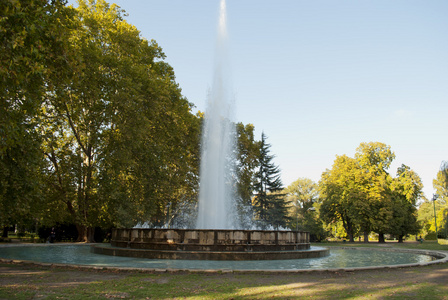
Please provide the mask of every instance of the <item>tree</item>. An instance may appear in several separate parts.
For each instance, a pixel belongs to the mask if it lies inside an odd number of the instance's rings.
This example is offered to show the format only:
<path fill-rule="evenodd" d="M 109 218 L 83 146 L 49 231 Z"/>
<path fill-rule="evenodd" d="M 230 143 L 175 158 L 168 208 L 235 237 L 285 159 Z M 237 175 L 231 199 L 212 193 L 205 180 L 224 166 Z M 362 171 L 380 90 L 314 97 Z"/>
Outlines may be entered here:
<path fill-rule="evenodd" d="M 364 199 L 355 203 L 358 211 L 358 223 L 364 233 L 364 241 L 368 243 L 368 236 L 371 230 L 376 231 L 379 235 L 379 242 L 384 242 L 384 233 L 388 230 L 389 223 L 392 218 L 391 207 L 390 185 L 391 179 L 387 171 L 395 156 L 388 145 L 378 142 L 371 142 L 369 143 L 361 143 L 355 152 L 355 157 L 362 171 L 360 175 L 360 180 L 358 184 L 363 191 Z"/>
<path fill-rule="evenodd" d="M 355 208 L 354 203 L 358 201 L 362 201 L 364 198 L 363 192 L 357 184 L 356 178 L 361 174 L 359 167 L 355 159 L 344 155 L 337 156 L 331 170 L 326 170 L 322 175 L 319 185 L 320 193 L 322 198 L 322 202 L 319 214 L 321 219 L 328 224 L 341 221 L 346 232 L 350 242 L 354 242 L 354 236 L 360 230 L 356 220 L 358 212 Z"/>
<path fill-rule="evenodd" d="M 368 242 L 369 233 L 373 231 L 379 233 L 379 242 L 384 242 L 384 234 L 389 233 L 398 235 L 400 242 L 405 234 L 416 233 L 419 229 L 416 213 L 416 205 L 418 200 L 422 195 L 422 186 L 421 181 L 417 174 L 408 167 L 404 165 L 398 169 L 397 178 L 393 178 L 386 172 L 395 156 L 390 147 L 382 143 L 373 142 L 369 143 L 362 143 L 358 148 L 353 159 L 346 156 L 337 156 L 332 170 L 328 170 L 324 173 L 320 182 L 321 194 L 323 199 L 320 209 L 321 216 L 327 224 L 335 223 L 341 220 L 351 242 L 357 229 L 364 233 L 364 241 Z"/>
<path fill-rule="evenodd" d="M 390 222 L 388 232 L 397 236 L 400 243 L 403 242 L 403 237 L 407 234 L 417 234 L 421 228 L 417 221 L 417 202 L 423 195 L 422 191 L 423 185 L 419 176 L 406 165 L 403 165 L 397 169 L 397 178 L 394 179 L 391 185 L 392 195 L 392 205 L 393 217 Z"/>
<path fill-rule="evenodd" d="M 289 211 L 291 221 L 289 228 L 296 230 L 301 230 L 310 232 L 310 238 L 315 241 L 318 240 L 322 240 L 326 235 L 322 222 L 318 217 L 318 211 L 320 206 L 319 199 L 318 185 L 310 179 L 306 178 L 299 178 L 290 185 L 284 190 L 288 201 L 292 204 Z"/>
<path fill-rule="evenodd" d="M 0 5 L 0 78 L 0 167 L 2 171 L 0 175 L 0 224 L 6 226 L 12 223 L 20 223 L 30 218 L 34 219 L 37 211 L 41 206 L 40 171 L 42 164 L 42 154 L 40 150 L 41 138 L 38 129 L 37 115 L 44 95 L 49 89 L 55 80 L 60 80 L 68 76 L 67 64 L 65 60 L 67 49 L 68 21 L 72 15 L 72 10 L 65 7 L 63 0 L 46 1 L 20 1 L 2 1 Z"/>
<path fill-rule="evenodd" d="M 443 161 L 441 164 L 440 169 L 438 172 L 436 177 L 433 181 L 433 186 L 436 191 L 437 198 L 439 202 L 443 204 L 447 204 L 448 202 L 448 161 Z"/>
<path fill-rule="evenodd" d="M 295 219 L 295 227 L 293 223 L 291 228 L 295 228 L 298 229 L 300 223 L 301 230 L 306 230 L 302 227 L 304 227 L 303 220 L 310 210 L 314 209 L 313 204 L 317 201 L 318 197 L 318 188 L 317 184 L 310 179 L 306 178 L 299 178 L 288 186 L 284 191 L 286 194 L 288 201 L 292 203 L 290 214 L 291 218 L 294 223 Z M 301 219 L 301 222 L 298 220 Z"/>
<path fill-rule="evenodd" d="M 255 176 L 258 162 L 259 146 L 259 142 L 255 140 L 254 133 L 254 126 L 250 124 L 245 125 L 241 123 L 237 123 L 235 127 L 236 129 L 236 139 L 235 137 L 236 145 L 233 157 L 235 160 L 234 176 L 235 180 L 236 200 L 236 212 L 239 220 L 238 221 L 242 228 L 251 228 L 253 225 L 254 213 L 252 207 L 252 199 L 254 195 L 254 188 L 256 180 Z"/>
<path fill-rule="evenodd" d="M 167 221 L 168 205 L 174 211 L 178 202 L 189 197 L 196 187 L 200 120 L 191 113 L 191 105 L 181 94 L 171 67 L 162 60 L 166 57 L 155 41 L 150 42 L 141 38 L 138 30 L 122 18 L 122 11 L 117 5 L 110 5 L 103 0 L 93 1 L 80 1 L 77 10 L 76 27 L 70 38 L 72 55 L 69 57 L 72 69 L 76 70 L 70 81 L 60 82 L 48 96 L 42 108 L 47 121 L 45 125 L 45 151 L 47 159 L 46 179 L 53 192 L 54 206 L 65 205 L 71 221 L 76 224 L 79 236 L 77 241 L 93 241 L 95 226 L 132 226 L 141 221 L 148 221 L 157 226 Z"/>
<path fill-rule="evenodd" d="M 437 200 L 433 201 L 424 201 L 420 206 L 418 212 L 418 220 L 422 223 L 424 234 L 435 233 L 437 229 L 439 235 L 447 232 L 448 220 L 448 162 L 443 161 L 437 174 L 435 179 L 433 181 L 433 186 L 436 191 L 435 195 Z"/>
<path fill-rule="evenodd" d="M 255 178 L 258 162 L 259 146 L 259 142 L 254 139 L 254 125 L 250 124 L 245 125 L 241 123 L 236 123 L 237 141 L 237 152 L 235 156 L 237 159 L 236 175 L 237 179 L 237 192 L 242 201 L 246 205 L 250 205 L 252 200 L 255 183 Z"/>
<path fill-rule="evenodd" d="M 279 193 L 282 189 L 282 183 L 280 177 L 280 168 L 273 163 L 274 156 L 269 154 L 271 145 L 266 142 L 267 138 L 263 131 L 259 147 L 258 164 L 258 169 L 256 176 L 255 191 L 256 195 L 253 199 L 253 205 L 256 215 L 262 226 L 271 225 L 277 227 L 275 228 L 286 226 L 288 219 L 289 219 L 287 215 L 288 204 L 283 194 Z"/>

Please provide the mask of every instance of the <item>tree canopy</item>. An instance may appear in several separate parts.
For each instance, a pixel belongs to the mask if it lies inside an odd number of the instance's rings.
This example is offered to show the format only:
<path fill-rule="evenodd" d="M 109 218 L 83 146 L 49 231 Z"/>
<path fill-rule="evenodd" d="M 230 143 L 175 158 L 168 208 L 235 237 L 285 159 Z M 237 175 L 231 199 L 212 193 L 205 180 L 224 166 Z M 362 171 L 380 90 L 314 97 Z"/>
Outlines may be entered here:
<path fill-rule="evenodd" d="M 341 221 L 350 241 L 354 241 L 354 237 L 359 232 L 364 233 L 364 241 L 367 242 L 371 231 L 378 233 L 380 242 L 384 242 L 384 234 L 388 233 L 397 235 L 401 241 L 404 235 L 417 233 L 419 229 L 416 213 L 417 202 L 422 196 L 422 184 L 419 176 L 408 167 L 404 165 L 398 169 L 396 178 L 392 178 L 387 171 L 395 156 L 390 147 L 382 143 L 373 142 L 369 143 L 363 143 L 358 147 L 354 159 L 347 156 L 337 156 L 332 169 L 323 173 L 320 183 L 322 202 L 320 209 L 321 218 L 327 223 Z"/>
<path fill-rule="evenodd" d="M 63 1 L 11 1 L 1 5 L 6 17 L 2 19 L 2 65 L 2 87 L 2 134 L 1 162 L 7 172 L 2 172 L 1 188 L 2 216 L 14 216 L 13 207 L 29 212 L 30 199 L 24 202 L 23 191 L 38 184 L 46 209 L 39 211 L 42 223 L 67 222 L 76 224 L 80 241 L 93 241 L 93 228 L 100 226 L 130 226 L 139 221 L 150 221 L 154 224 L 164 223 L 167 204 L 174 208 L 179 201 L 191 198 L 197 188 L 197 178 L 200 119 L 191 113 L 192 105 L 182 96 L 172 68 L 164 61 L 165 55 L 157 43 L 140 37 L 140 32 L 124 20 L 120 8 L 103 0 L 88 1 L 80 0 L 77 8 L 65 7 Z M 8 224 L 14 220 L 2 217 L 2 224 Z M 34 188 L 30 195 L 40 195 Z"/>

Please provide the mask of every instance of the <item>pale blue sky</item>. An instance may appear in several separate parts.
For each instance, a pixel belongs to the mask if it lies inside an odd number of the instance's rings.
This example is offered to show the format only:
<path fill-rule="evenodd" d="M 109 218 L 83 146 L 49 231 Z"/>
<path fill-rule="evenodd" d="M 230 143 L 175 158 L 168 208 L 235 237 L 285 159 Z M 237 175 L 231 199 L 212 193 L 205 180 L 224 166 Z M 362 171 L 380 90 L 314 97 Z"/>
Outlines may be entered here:
<path fill-rule="evenodd" d="M 262 130 L 267 134 L 276 163 L 281 167 L 284 186 L 303 176 L 318 182 L 324 169 L 331 168 L 336 155 L 346 154 L 352 157 L 361 142 L 379 141 L 391 146 L 397 157 L 389 172 L 394 175 L 401 163 L 408 165 L 422 177 L 425 195 L 431 198 L 433 191 L 432 183 L 442 160 L 448 160 L 448 1 L 380 0 L 371 1 L 299 0 L 227 0 L 227 9 L 230 57 L 236 109 L 236 121 L 255 124 L 258 140 Z M 219 0 L 109 0 L 125 9 L 129 15 L 126 20 L 137 27 L 144 38 L 156 40 L 167 56 L 166 60 L 174 69 L 179 84 L 188 100 L 196 105 L 196 110 L 204 111 L 207 92 L 211 85 L 219 4 Z"/>

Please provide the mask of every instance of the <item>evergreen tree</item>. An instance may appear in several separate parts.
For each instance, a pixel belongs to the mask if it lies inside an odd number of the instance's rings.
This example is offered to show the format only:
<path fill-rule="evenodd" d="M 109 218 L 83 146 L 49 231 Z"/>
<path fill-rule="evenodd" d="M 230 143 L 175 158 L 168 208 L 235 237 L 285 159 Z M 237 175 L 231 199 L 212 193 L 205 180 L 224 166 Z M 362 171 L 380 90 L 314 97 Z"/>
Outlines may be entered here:
<path fill-rule="evenodd" d="M 288 219 L 288 204 L 284 195 L 280 192 L 282 189 L 282 184 L 280 176 L 280 169 L 272 162 L 274 156 L 269 154 L 271 145 L 266 142 L 267 138 L 263 131 L 260 143 L 258 162 L 259 167 L 256 176 L 255 192 L 256 196 L 254 197 L 253 204 L 256 216 L 260 223 L 261 227 L 265 227 L 269 225 L 273 226 L 277 228 L 286 226 Z"/>

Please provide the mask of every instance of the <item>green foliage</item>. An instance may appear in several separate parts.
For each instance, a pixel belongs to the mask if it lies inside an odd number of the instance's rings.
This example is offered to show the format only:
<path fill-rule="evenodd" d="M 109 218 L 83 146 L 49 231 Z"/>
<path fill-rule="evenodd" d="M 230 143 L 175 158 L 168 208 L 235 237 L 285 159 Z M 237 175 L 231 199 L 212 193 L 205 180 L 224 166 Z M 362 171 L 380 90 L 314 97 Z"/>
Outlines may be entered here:
<path fill-rule="evenodd" d="M 423 229 L 423 233 L 426 234 L 437 231 L 440 236 L 445 236 L 448 231 L 448 204 L 447 200 L 448 190 L 448 166 L 447 162 L 442 162 L 440 169 L 437 173 L 436 177 L 433 181 L 433 186 L 436 191 L 435 195 L 437 200 L 432 199 L 432 201 L 426 201 L 421 204 L 418 210 L 418 220 L 422 223 Z"/>
<path fill-rule="evenodd" d="M 121 9 L 104 1 L 80 1 L 77 9 L 65 7 L 65 1 L 12 1 L 1 3 L 0 34 L 1 44 L 0 59 L 0 166 L 2 170 L 0 177 L 0 224 L 18 223 L 25 219 L 34 219 L 45 225 L 66 222 L 76 224 L 80 240 L 92 241 L 95 226 L 133 225 L 140 221 L 150 221 L 154 224 L 166 221 L 168 203 L 172 212 L 178 210 L 179 203 L 196 201 L 199 153 L 200 117 L 191 114 L 192 105 L 182 96 L 171 67 L 164 61 L 165 55 L 155 41 L 150 42 L 140 37 L 139 31 L 123 19 Z"/>
<path fill-rule="evenodd" d="M 285 190 L 287 194 L 288 200 L 292 202 L 296 209 L 303 209 L 308 210 L 318 199 L 318 185 L 310 179 L 306 178 L 299 178 L 288 186 Z"/>
<path fill-rule="evenodd" d="M 405 234 L 417 234 L 421 228 L 417 221 L 417 202 L 423 195 L 422 191 L 423 185 L 419 176 L 406 165 L 402 165 L 397 172 L 397 178 L 394 179 L 391 185 L 392 195 L 392 203 L 393 217 L 389 225 L 390 227 L 388 232 L 399 237 L 400 242 Z"/>
<path fill-rule="evenodd" d="M 257 173 L 260 141 L 255 140 L 254 133 L 254 125 L 250 124 L 245 125 L 241 123 L 236 123 L 236 152 L 234 156 L 236 160 L 235 176 L 236 180 L 236 207 L 240 225 L 241 223 L 242 228 L 250 228 L 253 224 L 252 197 L 253 199 Z"/>
<path fill-rule="evenodd" d="M 237 148 L 238 152 L 236 156 L 237 158 L 237 172 L 236 176 L 238 181 L 237 184 L 237 188 L 238 194 L 244 204 L 250 204 L 253 196 L 253 192 L 256 181 L 255 177 L 258 164 L 259 146 L 259 142 L 255 140 L 254 133 L 254 125 L 251 124 L 245 125 L 241 123 L 236 123 L 237 141 Z"/>
<path fill-rule="evenodd" d="M 436 179 L 433 180 L 433 186 L 436 191 L 437 200 L 441 203 L 444 204 L 448 204 L 448 162 L 444 161 L 441 164 L 441 165 L 440 169 L 437 174 Z"/>
<path fill-rule="evenodd" d="M 319 182 L 320 192 L 322 198 L 322 202 L 320 210 L 320 218 L 327 224 L 341 221 L 350 241 L 353 241 L 355 235 L 359 229 L 356 220 L 357 211 L 355 209 L 353 203 L 359 199 L 362 199 L 362 193 L 356 183 L 357 176 L 360 172 L 355 160 L 345 155 L 341 156 L 337 156 L 332 169 L 325 172 L 322 175 L 321 181 Z"/>
<path fill-rule="evenodd" d="M 0 218 L 0 224 L 7 225 L 14 223 L 21 224 L 25 221 L 32 219 L 42 204 L 40 169 L 42 168 L 42 153 L 40 149 L 41 139 L 37 117 L 44 95 L 50 88 L 54 80 L 64 78 L 68 73 L 65 58 L 67 51 L 67 21 L 72 15 L 72 11 L 64 6 L 65 1 L 60 0 L 52 1 L 13 1 L 2 1 L 0 5 L 0 145 Z"/>
<path fill-rule="evenodd" d="M 327 235 L 327 233 L 323 226 L 323 222 L 319 217 L 319 207 L 320 209 L 318 185 L 308 178 L 299 178 L 286 188 L 283 192 L 286 193 L 287 200 L 291 203 L 289 210 L 290 221 L 289 226 L 292 230 L 301 230 L 310 232 L 311 240 L 316 241 L 323 240 Z"/>
<path fill-rule="evenodd" d="M 122 11 L 117 5 L 110 5 L 103 0 L 93 1 L 79 1 L 75 22 L 77 26 L 70 38 L 72 54 L 71 59 L 72 67 L 77 71 L 69 81 L 61 82 L 55 86 L 55 92 L 48 96 L 43 109 L 47 121 L 45 128 L 45 150 L 48 166 L 46 174 L 47 182 L 56 188 L 52 197 L 55 207 L 65 206 L 80 235 L 79 240 L 93 241 L 93 227 L 114 225 L 131 226 L 146 220 L 159 225 L 166 221 L 167 203 L 174 209 L 180 201 L 191 198 L 197 185 L 196 180 L 198 155 L 199 121 L 190 111 L 192 106 L 181 94 L 171 67 L 163 61 L 164 57 L 162 50 L 154 41 L 149 42 L 141 38 L 138 30 L 122 18 Z"/>
<path fill-rule="evenodd" d="M 259 225 L 263 228 L 269 225 L 273 226 L 274 228 L 285 227 L 289 221 L 288 210 L 288 202 L 281 191 L 282 189 L 282 183 L 280 177 L 280 168 L 273 163 L 274 156 L 270 155 L 270 149 L 271 145 L 266 142 L 267 137 L 262 132 L 262 137 L 260 142 L 258 158 L 258 169 L 256 174 L 255 191 L 256 195 L 253 199 L 253 205 Z"/>
<path fill-rule="evenodd" d="M 425 235 L 424 239 L 429 241 L 433 241 L 437 240 L 437 237 L 435 232 L 431 232 L 433 233 L 427 233 L 429 234 Z"/>
<path fill-rule="evenodd" d="M 350 241 L 353 241 L 354 237 L 358 232 L 362 232 L 366 242 L 371 231 L 378 233 L 381 242 L 385 232 L 398 236 L 400 241 L 407 234 L 417 234 L 420 228 L 417 221 L 416 206 L 418 201 L 422 196 L 422 184 L 419 176 L 408 167 L 403 165 L 398 169 L 397 178 L 392 178 L 386 171 L 395 157 L 389 146 L 383 143 L 362 143 L 358 148 L 354 159 L 346 156 L 337 156 L 332 169 L 325 171 L 319 184 L 322 198 L 320 213 L 321 218 L 328 224 L 341 221 Z"/>

